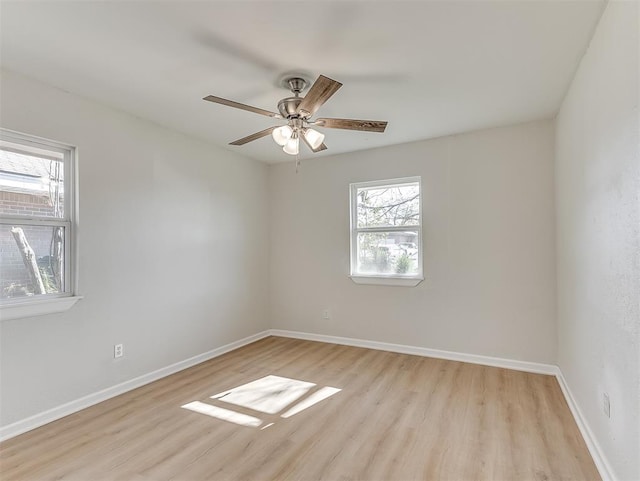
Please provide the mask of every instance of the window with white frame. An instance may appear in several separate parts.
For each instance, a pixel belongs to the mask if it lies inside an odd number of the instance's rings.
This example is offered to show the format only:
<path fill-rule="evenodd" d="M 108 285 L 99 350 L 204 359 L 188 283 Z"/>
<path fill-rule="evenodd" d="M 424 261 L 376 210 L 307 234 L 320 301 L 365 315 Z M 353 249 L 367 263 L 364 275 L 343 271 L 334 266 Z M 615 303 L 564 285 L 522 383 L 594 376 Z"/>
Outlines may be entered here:
<path fill-rule="evenodd" d="M 421 184 L 420 177 L 404 178 L 350 184 L 351 210 L 351 276 L 354 282 L 414 286 L 422 280 L 421 197 Z"/>
<path fill-rule="evenodd" d="M 73 147 L 0 128 L 0 308 L 28 301 L 43 301 L 73 296 L 74 199 L 74 167 L 75 151 Z M 44 310 L 32 311 L 30 315 L 61 311 L 59 307 L 51 311 Z M 3 319 L 7 312 L 3 309 Z"/>

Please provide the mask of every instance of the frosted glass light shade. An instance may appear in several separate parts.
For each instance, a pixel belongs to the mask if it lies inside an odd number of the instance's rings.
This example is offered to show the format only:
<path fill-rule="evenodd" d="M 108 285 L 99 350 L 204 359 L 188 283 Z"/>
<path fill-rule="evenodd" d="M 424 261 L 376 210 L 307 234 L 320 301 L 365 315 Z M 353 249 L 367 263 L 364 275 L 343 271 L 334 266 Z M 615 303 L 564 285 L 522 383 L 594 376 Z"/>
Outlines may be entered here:
<path fill-rule="evenodd" d="M 309 128 L 305 130 L 304 135 L 306 140 L 309 144 L 314 151 L 324 142 L 325 135 L 315 130 Z"/>
<path fill-rule="evenodd" d="M 272 131 L 272 137 L 277 144 L 281 146 L 285 146 L 291 137 L 293 132 L 290 126 L 286 125 L 277 128 Z"/>
<path fill-rule="evenodd" d="M 299 152 L 299 139 L 295 136 L 288 140 L 286 144 L 283 148 L 283 151 L 288 154 L 293 155 L 297 155 Z"/>

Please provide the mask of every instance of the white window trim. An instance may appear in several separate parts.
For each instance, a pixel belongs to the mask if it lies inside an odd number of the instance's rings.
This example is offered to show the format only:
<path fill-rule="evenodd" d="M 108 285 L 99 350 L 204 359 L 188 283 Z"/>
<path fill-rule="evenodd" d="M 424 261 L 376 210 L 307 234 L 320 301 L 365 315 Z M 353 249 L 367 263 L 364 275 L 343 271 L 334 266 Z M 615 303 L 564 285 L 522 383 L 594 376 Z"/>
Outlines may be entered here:
<path fill-rule="evenodd" d="M 20 301 L 16 301 L 8 302 L 0 307 L 0 317 L 2 321 L 6 321 L 23 318 L 43 315 L 54 314 L 64 312 L 72 308 L 77 302 L 83 298 L 82 296 L 66 295 L 68 296 L 57 296 L 55 297 L 41 296 L 44 297 L 36 300 Z"/>
<path fill-rule="evenodd" d="M 414 287 L 424 280 L 423 273 L 423 257 L 422 228 L 423 223 L 422 204 L 423 193 L 420 176 L 409 177 L 354 183 L 350 184 L 350 278 L 355 284 L 398 286 L 403 287 Z M 419 208 L 419 217 L 420 221 L 418 226 L 411 226 L 410 230 L 416 230 L 418 235 L 418 273 L 414 275 L 402 275 L 398 274 L 380 275 L 361 274 L 356 272 L 357 258 L 357 232 L 374 232 L 405 231 L 410 229 L 403 226 L 363 228 L 357 228 L 357 203 L 356 196 L 358 188 L 368 188 L 380 186 L 393 186 L 407 183 L 418 183 L 420 195 Z"/>
<path fill-rule="evenodd" d="M 39 151 L 43 154 L 52 150 L 62 153 L 64 158 L 65 192 L 65 217 L 63 221 L 44 218 L 28 218 L 16 217 L 17 221 L 27 221 L 28 224 L 55 225 L 63 224 L 68 233 L 65 237 L 65 257 L 67 261 L 65 267 L 65 293 L 30 296 L 26 298 L 12 299 L 0 301 L 0 320 L 4 321 L 63 312 L 72 308 L 82 297 L 77 294 L 78 290 L 78 251 L 76 230 L 78 206 L 77 147 L 43 138 L 6 129 L 0 127 L 0 140 L 20 144 Z M 4 223 L 15 216 L 4 215 Z"/>

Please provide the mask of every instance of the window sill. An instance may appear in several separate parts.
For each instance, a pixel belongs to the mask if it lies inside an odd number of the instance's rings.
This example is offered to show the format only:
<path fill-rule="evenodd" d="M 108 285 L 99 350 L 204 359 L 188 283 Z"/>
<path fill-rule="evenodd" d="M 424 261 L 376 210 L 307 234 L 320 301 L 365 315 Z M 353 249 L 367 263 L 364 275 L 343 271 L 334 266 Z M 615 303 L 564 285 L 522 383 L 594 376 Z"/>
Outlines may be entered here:
<path fill-rule="evenodd" d="M 0 318 L 2 321 L 64 312 L 72 308 L 83 297 L 79 296 L 69 296 L 67 297 L 58 297 L 43 299 L 21 301 L 0 305 Z"/>
<path fill-rule="evenodd" d="M 350 277 L 353 282 L 357 284 L 374 285 L 401 286 L 399 287 L 415 287 L 425 279 L 422 277 L 396 277 L 352 275 Z"/>

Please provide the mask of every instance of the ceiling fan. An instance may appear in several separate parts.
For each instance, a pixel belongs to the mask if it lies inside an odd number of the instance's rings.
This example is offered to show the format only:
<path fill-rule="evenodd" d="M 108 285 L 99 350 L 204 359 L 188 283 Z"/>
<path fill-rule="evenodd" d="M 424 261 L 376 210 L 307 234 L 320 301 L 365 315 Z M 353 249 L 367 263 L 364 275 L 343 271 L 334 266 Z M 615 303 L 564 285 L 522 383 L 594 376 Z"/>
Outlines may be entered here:
<path fill-rule="evenodd" d="M 282 147 L 284 152 L 291 155 L 298 155 L 300 138 L 314 153 L 326 150 L 327 146 L 323 143 L 325 136 L 310 126 L 383 133 L 387 125 L 387 121 L 357 120 L 353 119 L 321 118 L 311 119 L 316 112 L 343 84 L 322 75 L 312 84 L 305 97 L 300 97 L 300 93 L 307 87 L 307 80 L 296 75 L 283 78 L 282 84 L 291 90 L 293 97 L 284 98 L 278 102 L 278 113 L 247 105 L 211 95 L 204 97 L 204 100 L 252 112 L 274 118 L 287 120 L 287 124 L 283 126 L 274 126 L 229 143 L 232 145 L 242 145 L 271 134 L 275 142 Z"/>

